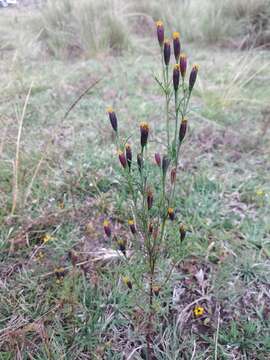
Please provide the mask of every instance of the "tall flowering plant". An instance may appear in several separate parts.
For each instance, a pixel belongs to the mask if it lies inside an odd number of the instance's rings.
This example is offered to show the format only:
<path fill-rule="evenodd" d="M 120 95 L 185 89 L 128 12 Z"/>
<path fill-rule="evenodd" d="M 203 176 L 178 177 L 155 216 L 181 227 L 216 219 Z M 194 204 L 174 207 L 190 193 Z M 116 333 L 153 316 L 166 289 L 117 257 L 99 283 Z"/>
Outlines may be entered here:
<path fill-rule="evenodd" d="M 122 175 L 129 202 L 128 216 L 126 222 L 131 234 L 132 241 L 128 244 L 127 239 L 120 239 L 117 234 L 114 234 L 109 220 L 104 220 L 104 230 L 107 237 L 111 238 L 118 250 L 122 253 L 124 261 L 132 267 L 132 258 L 138 255 L 144 266 L 140 277 L 136 276 L 131 270 L 129 274 L 123 274 L 123 281 L 129 290 L 139 289 L 147 300 L 146 316 L 147 320 L 145 328 L 146 342 L 146 352 L 148 359 L 152 359 L 155 310 L 153 304 L 155 297 L 160 295 L 164 284 L 160 280 L 161 276 L 158 272 L 159 261 L 166 252 L 166 246 L 170 241 L 168 227 L 177 227 L 179 234 L 179 250 L 186 237 L 186 226 L 179 221 L 175 207 L 175 188 L 177 180 L 180 151 L 186 136 L 188 125 L 187 113 L 190 99 L 198 75 L 198 66 L 194 65 L 187 76 L 187 56 L 181 52 L 180 36 L 178 32 L 173 33 L 172 39 L 165 39 L 163 22 L 159 20 L 156 24 L 157 38 L 160 49 L 162 75 L 161 79 L 154 77 L 164 96 L 164 107 L 166 131 L 166 141 L 163 154 L 156 152 L 152 160 L 148 150 L 151 131 L 149 124 L 145 122 L 140 123 L 139 128 L 140 143 L 134 160 L 134 146 L 130 143 L 120 143 L 118 120 L 115 112 L 111 107 L 106 111 L 112 128 L 115 133 L 119 162 L 122 169 Z M 155 183 L 153 182 L 152 167 L 157 167 L 159 180 Z M 172 51 L 174 56 L 175 64 L 171 65 Z M 131 249 L 129 256 L 127 249 Z M 171 271 L 167 271 L 170 276 Z M 164 281 L 168 280 L 168 275 Z"/>

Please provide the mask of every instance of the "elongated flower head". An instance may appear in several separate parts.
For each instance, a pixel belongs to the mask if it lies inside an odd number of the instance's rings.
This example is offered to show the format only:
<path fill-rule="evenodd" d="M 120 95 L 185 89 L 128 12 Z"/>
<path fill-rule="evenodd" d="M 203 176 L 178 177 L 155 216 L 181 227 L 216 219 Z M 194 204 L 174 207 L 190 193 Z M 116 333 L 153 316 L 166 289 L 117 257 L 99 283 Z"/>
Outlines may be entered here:
<path fill-rule="evenodd" d="M 147 144 L 149 132 L 149 126 L 147 122 L 143 122 L 140 124 L 141 140 L 141 145 L 143 149 Z"/>
<path fill-rule="evenodd" d="M 169 166 L 170 164 L 170 158 L 166 155 L 164 155 L 162 161 L 162 166 L 163 176 L 165 177 Z"/>
<path fill-rule="evenodd" d="M 182 224 L 180 224 L 179 228 L 180 238 L 181 242 L 184 241 L 186 234 L 186 229 L 184 225 Z"/>
<path fill-rule="evenodd" d="M 179 60 L 180 53 L 181 51 L 180 36 L 179 32 L 174 32 L 173 35 L 173 40 L 174 54 L 176 62 L 180 61 Z"/>
<path fill-rule="evenodd" d="M 148 225 L 148 231 L 151 236 L 153 232 L 153 227 L 154 229 L 153 224 L 151 221 Z"/>
<path fill-rule="evenodd" d="M 126 255 L 126 240 L 121 239 L 117 239 L 117 244 L 120 251 L 125 255 Z"/>
<path fill-rule="evenodd" d="M 155 153 L 155 159 L 156 163 L 160 168 L 161 164 L 161 157 L 159 153 Z"/>
<path fill-rule="evenodd" d="M 65 276 L 67 272 L 65 268 L 61 267 L 56 268 L 54 269 L 54 273 L 57 279 L 57 283 L 61 283 L 59 282 L 63 281 L 64 277 Z"/>
<path fill-rule="evenodd" d="M 174 167 L 171 171 L 171 184 L 174 184 L 176 180 L 176 168 Z"/>
<path fill-rule="evenodd" d="M 111 230 L 111 226 L 109 221 L 108 220 L 104 220 L 103 225 L 104 231 L 107 237 L 110 238 L 111 236 L 112 231 Z"/>
<path fill-rule="evenodd" d="M 123 151 L 118 151 L 118 155 L 119 159 L 120 162 L 124 169 L 125 167 L 126 169 L 127 163 L 126 157 Z"/>
<path fill-rule="evenodd" d="M 164 42 L 164 26 L 163 22 L 159 20 L 159 21 L 156 22 L 156 24 L 157 36 L 160 47 L 162 47 Z"/>
<path fill-rule="evenodd" d="M 174 91 L 177 92 L 179 86 L 180 74 L 180 68 L 179 64 L 175 64 L 174 66 L 173 73 L 173 81 Z"/>
<path fill-rule="evenodd" d="M 130 289 L 132 289 L 132 283 L 129 277 L 127 276 L 125 276 L 122 278 L 125 285 Z"/>
<path fill-rule="evenodd" d="M 153 193 L 151 189 L 148 189 L 147 192 L 147 202 L 148 210 L 150 210 L 152 208 L 153 204 Z"/>
<path fill-rule="evenodd" d="M 187 128 L 187 118 L 183 118 L 181 122 L 180 128 L 179 131 L 179 141 L 182 142 L 186 134 Z"/>
<path fill-rule="evenodd" d="M 132 234 L 136 234 L 136 229 L 135 224 L 133 219 L 129 219 L 128 222 L 129 227 Z"/>
<path fill-rule="evenodd" d="M 159 285 L 154 285 L 153 288 L 153 292 L 155 296 L 158 296 L 160 292 L 161 288 Z"/>
<path fill-rule="evenodd" d="M 126 144 L 125 147 L 126 154 L 126 158 L 129 169 L 130 171 L 132 160 L 132 150 L 130 144 Z"/>
<path fill-rule="evenodd" d="M 182 79 L 184 80 L 186 74 L 187 66 L 187 56 L 185 54 L 181 54 L 180 57 L 180 70 Z"/>
<path fill-rule="evenodd" d="M 199 68 L 199 66 L 197 65 L 193 65 L 190 75 L 189 82 L 189 92 L 191 93 L 195 84 L 196 81 Z"/>
<path fill-rule="evenodd" d="M 137 156 L 137 163 L 139 171 L 140 172 L 142 171 L 143 163 L 143 158 L 142 154 L 138 153 Z"/>
<path fill-rule="evenodd" d="M 171 50 L 170 41 L 171 40 L 167 39 L 164 42 L 164 62 L 166 66 L 168 66 L 170 61 Z"/>
<path fill-rule="evenodd" d="M 108 113 L 111 125 L 114 131 L 117 132 L 118 128 L 118 124 L 116 115 L 112 107 L 110 107 L 107 109 L 107 113 Z"/>
<path fill-rule="evenodd" d="M 173 221 L 175 218 L 175 213 L 173 208 L 168 208 L 168 213 L 169 219 Z"/>

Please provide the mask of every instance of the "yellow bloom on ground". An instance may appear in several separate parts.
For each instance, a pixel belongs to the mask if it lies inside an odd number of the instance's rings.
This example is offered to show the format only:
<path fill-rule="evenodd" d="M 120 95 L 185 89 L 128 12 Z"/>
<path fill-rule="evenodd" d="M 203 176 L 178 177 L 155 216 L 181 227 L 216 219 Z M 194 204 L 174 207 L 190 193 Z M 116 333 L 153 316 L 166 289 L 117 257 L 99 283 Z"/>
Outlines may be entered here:
<path fill-rule="evenodd" d="M 45 234 L 43 237 L 43 243 L 46 243 L 54 239 L 50 234 Z"/>
<path fill-rule="evenodd" d="M 40 251 L 36 254 L 36 258 L 38 261 L 42 261 L 44 257 L 44 253 L 41 251 Z"/>
<path fill-rule="evenodd" d="M 60 209 L 64 209 L 65 205 L 66 204 L 62 201 L 63 202 L 60 202 L 58 206 L 59 206 Z"/>
<path fill-rule="evenodd" d="M 256 195 L 259 196 L 264 196 L 265 194 L 264 190 L 260 189 L 259 188 L 256 192 Z"/>
<path fill-rule="evenodd" d="M 205 311 L 203 307 L 199 306 L 195 306 L 194 310 L 193 310 L 195 317 L 199 317 L 203 315 Z"/>

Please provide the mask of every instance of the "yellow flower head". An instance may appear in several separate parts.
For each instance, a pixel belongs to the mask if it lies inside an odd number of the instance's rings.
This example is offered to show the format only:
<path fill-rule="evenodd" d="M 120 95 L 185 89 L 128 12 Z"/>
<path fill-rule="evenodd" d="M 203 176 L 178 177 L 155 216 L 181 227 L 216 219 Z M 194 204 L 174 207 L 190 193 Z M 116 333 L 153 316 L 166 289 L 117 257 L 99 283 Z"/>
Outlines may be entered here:
<path fill-rule="evenodd" d="M 132 283 L 129 277 L 127 276 L 123 276 L 122 279 L 125 285 L 130 289 L 132 289 Z"/>
<path fill-rule="evenodd" d="M 58 206 L 59 206 L 60 209 L 64 209 L 65 205 L 66 204 L 62 201 L 61 201 Z"/>
<path fill-rule="evenodd" d="M 194 64 L 192 67 L 192 69 L 196 70 L 197 72 L 199 69 L 199 65 L 198 64 Z"/>
<path fill-rule="evenodd" d="M 114 111 L 112 107 L 108 107 L 107 110 L 108 115 L 109 114 L 114 112 Z"/>
<path fill-rule="evenodd" d="M 168 214 L 173 214 L 174 213 L 174 209 L 172 208 L 168 208 Z"/>
<path fill-rule="evenodd" d="M 117 152 L 118 156 L 120 156 L 124 155 L 124 152 L 122 150 L 118 150 Z"/>
<path fill-rule="evenodd" d="M 118 245 L 120 250 L 123 251 L 125 251 L 127 243 L 128 242 L 124 239 L 117 239 L 117 245 Z"/>
<path fill-rule="evenodd" d="M 165 39 L 164 43 L 168 45 L 170 45 L 170 39 Z"/>
<path fill-rule="evenodd" d="M 65 268 L 61 267 L 57 267 L 59 268 L 55 268 L 54 272 L 57 274 L 60 274 L 65 272 Z"/>
<path fill-rule="evenodd" d="M 128 221 L 128 225 L 134 225 L 134 220 L 130 219 Z"/>
<path fill-rule="evenodd" d="M 174 67 L 175 70 L 179 70 L 180 69 L 180 65 L 179 64 L 175 64 Z"/>
<path fill-rule="evenodd" d="M 182 231 L 186 231 L 186 229 L 185 225 L 181 223 L 179 227 L 179 230 Z"/>
<path fill-rule="evenodd" d="M 110 226 L 110 222 L 108 220 L 104 220 L 103 225 L 105 227 L 106 227 Z"/>
<path fill-rule="evenodd" d="M 264 190 L 260 189 L 259 188 L 256 192 L 256 195 L 259 196 L 264 196 L 265 194 Z"/>
<path fill-rule="evenodd" d="M 173 39 L 179 39 L 180 37 L 180 33 L 178 32 L 173 32 Z"/>
<path fill-rule="evenodd" d="M 199 306 L 195 306 L 194 310 L 193 310 L 195 317 L 199 317 L 203 315 L 205 311 L 203 307 Z"/>
<path fill-rule="evenodd" d="M 185 53 L 182 53 L 180 56 L 180 60 L 182 57 L 182 59 L 186 59 L 187 57 Z"/>
<path fill-rule="evenodd" d="M 41 251 L 40 251 L 36 254 L 36 258 L 38 261 L 42 261 L 44 257 L 44 253 Z"/>
<path fill-rule="evenodd" d="M 161 20 L 157 20 L 159 21 L 156 21 L 156 26 L 157 28 L 162 27 L 164 26 L 163 22 Z"/>
<path fill-rule="evenodd" d="M 153 293 L 157 296 L 158 296 L 161 289 L 162 288 L 158 285 L 154 285 L 153 288 Z"/>
<path fill-rule="evenodd" d="M 147 122 L 141 122 L 140 124 L 140 128 L 144 130 L 148 130 L 147 131 L 149 130 L 149 126 Z"/>
<path fill-rule="evenodd" d="M 131 145 L 127 143 L 125 146 L 126 150 L 130 150 L 131 149 Z"/>
<path fill-rule="evenodd" d="M 50 234 L 45 234 L 43 237 L 43 243 L 46 243 L 54 239 L 53 238 Z"/>

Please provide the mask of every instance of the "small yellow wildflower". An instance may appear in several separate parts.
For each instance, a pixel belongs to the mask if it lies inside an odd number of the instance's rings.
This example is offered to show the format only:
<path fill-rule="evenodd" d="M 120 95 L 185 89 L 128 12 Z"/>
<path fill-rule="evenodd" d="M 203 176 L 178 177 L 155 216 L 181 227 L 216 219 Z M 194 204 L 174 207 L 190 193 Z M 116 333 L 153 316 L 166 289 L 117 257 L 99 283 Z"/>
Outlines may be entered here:
<path fill-rule="evenodd" d="M 36 258 L 38 261 L 42 261 L 44 257 L 44 253 L 41 251 L 40 251 L 36 254 Z"/>
<path fill-rule="evenodd" d="M 54 239 L 53 238 L 50 234 L 45 234 L 43 237 L 43 243 L 46 243 Z"/>
<path fill-rule="evenodd" d="M 195 317 L 201 317 L 204 313 L 205 311 L 203 307 L 199 306 L 195 306 L 194 310 L 193 310 Z"/>
<path fill-rule="evenodd" d="M 259 196 L 264 196 L 265 194 L 264 190 L 260 189 L 259 188 L 256 192 L 256 195 Z"/>
<path fill-rule="evenodd" d="M 65 205 L 63 201 L 59 202 L 58 206 L 59 206 L 60 209 L 64 209 Z"/>

